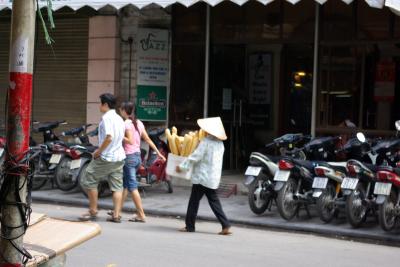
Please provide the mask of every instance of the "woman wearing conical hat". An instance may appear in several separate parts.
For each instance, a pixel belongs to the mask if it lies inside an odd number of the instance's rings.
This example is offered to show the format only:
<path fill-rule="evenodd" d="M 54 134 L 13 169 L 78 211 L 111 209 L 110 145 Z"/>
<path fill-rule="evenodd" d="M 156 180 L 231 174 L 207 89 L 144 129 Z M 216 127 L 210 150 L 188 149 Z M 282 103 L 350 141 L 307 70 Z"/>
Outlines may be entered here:
<path fill-rule="evenodd" d="M 186 226 L 179 230 L 185 232 L 195 232 L 195 223 L 200 201 L 205 194 L 212 210 L 222 226 L 222 231 L 218 233 L 222 235 L 227 235 L 231 234 L 230 229 L 231 225 L 224 212 L 217 194 L 216 190 L 219 186 L 221 176 L 224 150 L 224 146 L 222 141 L 227 139 L 225 131 L 220 117 L 200 119 L 197 122 L 201 129 L 202 129 L 208 134 L 200 143 L 196 150 L 179 166 L 177 166 L 177 172 L 186 171 L 193 166 L 192 181 L 193 184 L 185 221 Z"/>

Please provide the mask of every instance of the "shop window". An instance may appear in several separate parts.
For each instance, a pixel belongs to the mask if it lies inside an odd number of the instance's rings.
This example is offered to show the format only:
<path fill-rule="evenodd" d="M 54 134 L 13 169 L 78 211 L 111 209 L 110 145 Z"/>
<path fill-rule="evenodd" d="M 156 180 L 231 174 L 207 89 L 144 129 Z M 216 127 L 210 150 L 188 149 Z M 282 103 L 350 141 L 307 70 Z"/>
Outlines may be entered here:
<path fill-rule="evenodd" d="M 173 46 L 171 95 L 170 102 L 170 122 L 178 126 L 189 126 L 195 126 L 196 120 L 203 116 L 204 83 L 205 55 L 204 45 L 179 45 L 177 44 Z"/>
<path fill-rule="evenodd" d="M 283 5 L 283 16 L 284 16 L 282 28 L 283 34 L 283 38 L 292 40 L 301 41 L 308 41 L 313 42 L 314 38 L 315 25 L 315 21 L 316 3 L 314 0 L 304 0 L 294 5 L 285 1 Z"/>
<path fill-rule="evenodd" d="M 336 126 L 341 124 L 345 120 L 349 120 L 358 126 L 359 120 L 358 114 L 360 105 L 359 90 L 361 82 L 361 66 L 362 50 L 357 47 L 341 46 L 323 46 L 321 50 L 320 73 L 319 96 L 319 124 L 324 127 L 329 126 Z"/>
<path fill-rule="evenodd" d="M 397 13 L 393 15 L 392 16 L 393 25 L 392 23 L 393 30 L 393 37 L 396 39 L 400 39 L 400 12 Z"/>
<path fill-rule="evenodd" d="M 365 1 L 358 1 L 357 12 L 357 18 L 358 32 L 357 34 L 359 39 L 368 40 L 384 40 L 390 37 L 390 24 L 391 11 L 387 8 L 379 9 L 375 8 L 371 8 Z"/>
<path fill-rule="evenodd" d="M 355 26 L 354 7 L 354 3 L 348 5 L 342 1 L 336 0 L 331 1 L 327 1 L 323 6 L 321 14 L 321 40 L 326 41 L 347 41 L 355 39 Z"/>
<path fill-rule="evenodd" d="M 242 29 L 244 17 L 243 10 L 241 7 L 229 1 L 223 1 L 211 10 L 212 25 L 211 30 L 211 35 L 214 42 L 233 42 L 237 41 L 242 40 Z"/>
<path fill-rule="evenodd" d="M 271 3 L 266 6 L 258 2 L 254 1 L 249 1 L 242 7 L 244 10 L 244 18 L 245 24 L 243 28 L 243 38 L 250 41 L 259 41 L 271 39 L 278 39 L 280 35 L 281 20 L 280 3 L 279 1 L 275 1 Z"/>
<path fill-rule="evenodd" d="M 258 43 L 264 40 L 278 39 L 280 34 L 280 23 L 281 19 L 280 8 L 280 1 L 274 1 L 266 6 L 256 1 L 249 1 L 241 7 L 236 4 L 229 1 L 223 1 L 215 7 L 211 9 L 211 32 L 213 43 L 247 43 L 249 42 Z"/>
<path fill-rule="evenodd" d="M 206 3 L 198 3 L 188 8 L 179 4 L 175 4 L 173 7 L 173 34 L 174 42 L 178 43 L 199 42 L 204 42 L 205 38 L 206 9 Z"/>

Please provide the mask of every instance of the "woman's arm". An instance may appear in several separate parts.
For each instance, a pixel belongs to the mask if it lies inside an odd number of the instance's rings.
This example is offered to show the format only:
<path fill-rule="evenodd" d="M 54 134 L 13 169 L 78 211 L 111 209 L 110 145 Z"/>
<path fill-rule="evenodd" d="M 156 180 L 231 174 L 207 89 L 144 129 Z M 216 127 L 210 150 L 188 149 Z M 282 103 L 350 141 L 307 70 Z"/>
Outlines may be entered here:
<path fill-rule="evenodd" d="M 166 161 L 166 158 L 162 155 L 153 142 L 148 135 L 146 130 L 145 129 L 144 127 L 141 135 L 141 137 L 146 143 L 150 144 L 149 145 L 157 154 L 163 161 Z"/>
<path fill-rule="evenodd" d="M 132 131 L 131 132 L 128 128 L 125 132 L 124 142 L 128 144 L 132 145 L 134 144 L 134 140 L 133 136 Z"/>

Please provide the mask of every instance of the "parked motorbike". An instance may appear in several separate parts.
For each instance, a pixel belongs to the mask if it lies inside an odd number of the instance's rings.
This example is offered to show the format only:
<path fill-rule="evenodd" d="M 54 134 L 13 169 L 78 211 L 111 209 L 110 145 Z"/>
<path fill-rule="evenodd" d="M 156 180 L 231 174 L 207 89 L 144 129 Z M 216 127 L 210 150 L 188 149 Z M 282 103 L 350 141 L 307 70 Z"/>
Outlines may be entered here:
<path fill-rule="evenodd" d="M 142 159 L 142 163 L 138 169 L 136 175 L 140 187 L 144 188 L 152 185 L 161 183 L 166 185 L 167 191 L 169 193 L 173 193 L 173 188 L 172 183 L 170 179 L 166 174 L 166 162 L 164 162 L 160 159 L 155 151 L 150 148 L 146 156 L 146 151 L 142 150 L 141 152 Z M 168 145 L 160 138 L 164 133 L 166 129 L 153 129 L 148 132 L 149 137 L 163 156 L 167 159 L 168 153 Z"/>
<path fill-rule="evenodd" d="M 272 148 L 276 148 L 281 156 L 274 156 L 259 152 L 254 152 L 250 154 L 249 165 L 245 173 L 245 178 L 244 185 L 247 186 L 249 191 L 248 196 L 248 200 L 250 208 L 255 214 L 262 214 L 267 209 L 271 209 L 273 201 L 277 195 L 274 189 L 273 177 L 278 169 L 278 161 L 284 156 L 288 155 L 294 149 L 305 142 L 303 140 L 309 140 L 309 137 L 301 134 L 287 134 L 273 140 L 273 142 L 265 146 L 267 149 Z M 298 157 L 304 157 L 302 153 L 298 153 Z"/>
<path fill-rule="evenodd" d="M 63 145 L 58 144 L 53 147 L 53 155 L 58 155 L 58 163 L 55 172 L 55 183 L 57 184 L 58 188 L 64 191 L 69 191 L 76 187 L 79 181 L 78 177 L 80 174 L 84 165 L 89 163 L 92 158 L 92 154 L 95 150 L 97 148 L 89 143 L 89 137 L 97 134 L 97 129 L 86 134 L 86 129 L 91 125 L 83 125 L 83 126 L 76 128 L 70 130 L 62 133 L 63 136 L 67 136 L 75 143 L 67 145 L 63 144 Z M 76 145 L 76 143 L 83 144 L 81 145 Z"/>
<path fill-rule="evenodd" d="M 379 223 L 382 229 L 386 231 L 392 231 L 396 226 L 400 220 L 400 168 L 395 168 L 388 166 L 384 167 L 380 167 L 376 175 L 379 182 L 375 182 L 374 193 L 377 197 L 376 199 L 376 203 L 379 207 L 378 216 L 379 214 Z"/>
<path fill-rule="evenodd" d="M 313 188 L 313 197 L 316 198 L 316 210 L 321 220 L 327 223 L 331 222 L 342 208 L 344 211 L 345 203 L 345 198 L 341 190 L 341 185 L 346 176 L 346 162 L 330 162 L 324 163 L 322 162 L 314 169 L 316 177 L 314 177 L 312 188 Z M 335 154 L 344 153 L 348 158 L 348 156 L 360 158 L 357 153 L 360 153 L 363 143 L 356 138 L 352 138 L 340 149 L 335 151 Z"/>
<path fill-rule="evenodd" d="M 315 175 L 315 171 L 314 168 L 319 165 L 325 165 L 326 163 L 321 161 L 332 157 L 335 151 L 336 143 L 339 139 L 338 137 L 321 137 L 314 139 L 305 145 L 303 149 L 307 158 L 313 160 L 300 160 L 287 157 L 279 161 L 279 169 L 275 174 L 274 178 L 275 184 L 275 191 L 278 192 L 277 201 L 277 207 L 281 217 L 287 220 L 291 220 L 298 212 L 301 205 L 303 204 L 309 216 L 308 206 L 315 203 L 312 186 Z"/>
<path fill-rule="evenodd" d="M 379 140 L 374 146 L 368 150 L 362 151 L 361 157 L 364 159 L 364 163 L 358 160 L 349 160 L 347 163 L 347 169 L 348 177 L 344 178 L 341 188 L 346 199 L 346 215 L 349 222 L 353 227 L 360 227 L 366 219 L 369 212 L 375 213 L 377 209 L 376 200 L 374 193 L 374 187 L 376 180 L 377 165 L 391 165 L 395 167 L 399 157 L 400 143 L 398 139 L 394 139 L 392 140 Z M 363 143 L 367 143 L 364 135 L 359 132 L 358 137 L 359 141 Z"/>
<path fill-rule="evenodd" d="M 57 135 L 55 134 L 53 130 L 62 124 L 66 124 L 66 121 L 54 121 L 56 122 L 40 123 L 32 130 L 38 133 L 42 133 L 43 137 L 44 144 L 31 146 L 30 149 L 34 152 L 41 151 L 35 157 L 31 157 L 30 167 L 33 181 L 32 182 L 32 189 L 37 190 L 44 186 L 46 182 L 54 177 L 55 170 L 58 163 L 54 160 L 58 157 L 53 155 L 52 150 L 55 144 L 61 142 Z M 30 143 L 34 144 L 37 142 L 32 142 Z"/>

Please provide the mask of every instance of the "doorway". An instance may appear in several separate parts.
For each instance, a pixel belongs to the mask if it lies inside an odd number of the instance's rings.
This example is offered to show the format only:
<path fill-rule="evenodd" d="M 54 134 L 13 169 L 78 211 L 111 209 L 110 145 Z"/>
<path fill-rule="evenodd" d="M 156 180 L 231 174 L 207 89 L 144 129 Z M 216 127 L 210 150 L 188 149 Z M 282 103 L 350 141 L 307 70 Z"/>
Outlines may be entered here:
<path fill-rule="evenodd" d="M 224 169 L 237 170 L 243 170 L 248 164 L 248 159 L 251 152 L 257 150 L 264 145 L 264 141 L 259 136 L 259 132 L 271 128 L 271 111 L 272 69 L 272 54 L 265 52 L 253 52 L 249 53 L 246 45 L 215 45 L 211 46 L 210 63 L 209 106 L 209 116 L 221 116 L 229 139 L 225 143 Z"/>

